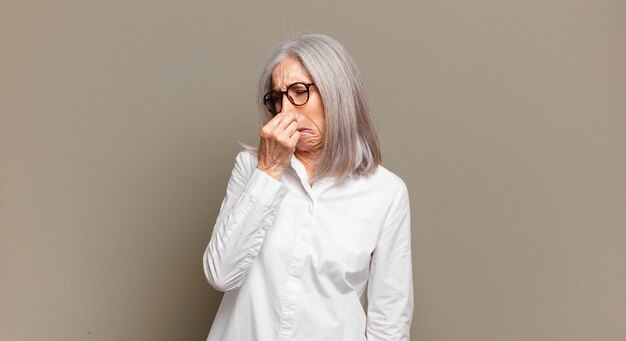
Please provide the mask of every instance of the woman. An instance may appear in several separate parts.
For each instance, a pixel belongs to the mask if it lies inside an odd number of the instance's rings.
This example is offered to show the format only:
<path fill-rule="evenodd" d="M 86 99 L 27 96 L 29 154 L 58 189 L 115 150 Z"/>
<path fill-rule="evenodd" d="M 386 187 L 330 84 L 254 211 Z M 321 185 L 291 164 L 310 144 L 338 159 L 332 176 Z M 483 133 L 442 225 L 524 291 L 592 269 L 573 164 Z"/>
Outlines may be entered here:
<path fill-rule="evenodd" d="M 203 259 L 206 278 L 213 287 L 225 293 L 207 341 L 256 341 L 315 340 L 341 341 L 376 340 L 385 341 L 408 340 L 413 308 L 409 198 L 405 182 L 381 165 L 380 146 L 370 118 L 361 77 L 350 55 L 340 43 L 326 35 L 308 34 L 285 40 L 277 46 L 265 67 L 259 85 L 259 101 L 263 119 L 258 150 L 245 150 L 238 154 L 217 221 Z"/>

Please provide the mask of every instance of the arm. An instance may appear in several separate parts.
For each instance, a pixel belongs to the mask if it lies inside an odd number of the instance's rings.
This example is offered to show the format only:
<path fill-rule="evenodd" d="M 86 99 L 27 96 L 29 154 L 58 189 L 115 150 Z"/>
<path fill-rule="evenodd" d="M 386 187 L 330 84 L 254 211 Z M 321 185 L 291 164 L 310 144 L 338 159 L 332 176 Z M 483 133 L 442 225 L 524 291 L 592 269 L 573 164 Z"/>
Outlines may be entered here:
<path fill-rule="evenodd" d="M 257 166 L 247 178 L 246 171 L 250 169 L 249 158 L 243 153 L 239 154 L 229 182 L 226 196 L 224 200 L 210 241 L 203 258 L 204 271 L 208 282 L 217 290 L 226 291 L 238 288 L 242 283 L 264 240 L 267 228 L 272 224 L 282 201 L 287 192 L 287 187 L 279 181 L 293 154 L 299 137 L 294 113 L 281 112 L 263 126 L 259 132 L 260 144 L 257 156 Z"/>
<path fill-rule="evenodd" d="M 250 172 L 249 157 L 242 152 L 236 157 L 236 163 L 229 181 L 226 195 L 222 203 L 218 217 L 210 240 L 203 257 L 204 272 L 208 281 L 216 290 L 226 291 L 238 288 L 242 283 L 249 268 L 256 257 L 265 237 L 266 230 L 272 223 L 280 205 L 288 190 L 285 185 L 255 167 L 247 179 L 246 173 Z"/>
<path fill-rule="evenodd" d="M 412 274 L 410 208 L 408 192 L 403 182 L 401 189 L 396 195 L 387 214 L 378 243 L 371 260 L 368 286 L 367 341 L 409 341 L 410 329 L 413 311 L 413 293 Z"/>

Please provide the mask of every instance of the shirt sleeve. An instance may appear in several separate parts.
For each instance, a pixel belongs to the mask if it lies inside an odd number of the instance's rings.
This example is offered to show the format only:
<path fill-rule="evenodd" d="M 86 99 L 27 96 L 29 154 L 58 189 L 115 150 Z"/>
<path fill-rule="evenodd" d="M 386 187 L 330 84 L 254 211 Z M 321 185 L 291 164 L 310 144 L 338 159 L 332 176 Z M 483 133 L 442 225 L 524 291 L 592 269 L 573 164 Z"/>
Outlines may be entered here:
<path fill-rule="evenodd" d="M 242 283 L 264 240 L 267 229 L 272 223 L 282 201 L 288 190 L 285 185 L 257 168 L 251 171 L 250 156 L 245 152 L 241 152 L 237 157 L 227 188 L 227 192 L 222 204 L 208 245 L 204 253 L 203 260 L 204 272 L 208 282 L 217 290 L 226 291 L 238 288 Z"/>
<path fill-rule="evenodd" d="M 410 328 L 413 312 L 413 295 L 411 245 L 410 205 L 406 185 L 402 183 L 401 189 L 395 196 L 387 214 L 377 246 L 372 255 L 368 283 L 368 304 L 366 333 L 368 341 L 410 341 Z"/>

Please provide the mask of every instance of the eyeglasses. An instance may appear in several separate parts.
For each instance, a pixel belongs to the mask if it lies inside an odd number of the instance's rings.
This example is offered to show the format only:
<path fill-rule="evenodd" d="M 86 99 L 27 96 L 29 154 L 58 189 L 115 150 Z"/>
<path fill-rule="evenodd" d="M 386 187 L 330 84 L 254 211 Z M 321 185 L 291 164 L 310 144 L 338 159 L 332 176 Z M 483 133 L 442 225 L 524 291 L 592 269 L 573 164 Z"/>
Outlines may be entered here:
<path fill-rule="evenodd" d="M 286 94 L 289 101 L 296 106 L 301 106 L 307 103 L 309 98 L 309 87 L 316 84 L 312 83 L 295 82 L 297 83 L 290 84 L 285 91 L 279 91 L 273 90 L 265 94 L 263 99 L 266 107 L 274 116 L 282 110 L 282 103 L 283 95 Z"/>

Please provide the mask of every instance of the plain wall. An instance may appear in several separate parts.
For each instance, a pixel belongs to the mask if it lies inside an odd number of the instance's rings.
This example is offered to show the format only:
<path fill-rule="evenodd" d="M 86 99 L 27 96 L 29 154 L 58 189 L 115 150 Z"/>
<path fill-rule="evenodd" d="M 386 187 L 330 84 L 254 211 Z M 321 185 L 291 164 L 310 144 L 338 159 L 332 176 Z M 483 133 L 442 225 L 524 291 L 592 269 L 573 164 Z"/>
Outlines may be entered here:
<path fill-rule="evenodd" d="M 238 142 L 259 143 L 255 88 L 263 64 L 273 46 L 286 35 L 301 31 L 326 33 L 347 46 L 363 74 L 376 125 L 382 141 L 384 165 L 404 179 L 411 192 L 415 302 L 412 341 L 626 340 L 626 1 L 339 1 L 333 2 L 261 1 L 257 2 L 157 1 L 1 1 L 0 7 L 0 341 L 147 340 L 205 340 L 222 296 L 205 282 L 201 258 L 210 236 L 237 152 Z"/>

